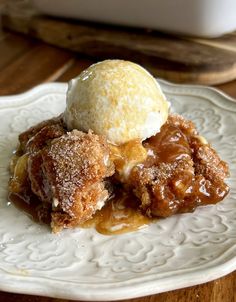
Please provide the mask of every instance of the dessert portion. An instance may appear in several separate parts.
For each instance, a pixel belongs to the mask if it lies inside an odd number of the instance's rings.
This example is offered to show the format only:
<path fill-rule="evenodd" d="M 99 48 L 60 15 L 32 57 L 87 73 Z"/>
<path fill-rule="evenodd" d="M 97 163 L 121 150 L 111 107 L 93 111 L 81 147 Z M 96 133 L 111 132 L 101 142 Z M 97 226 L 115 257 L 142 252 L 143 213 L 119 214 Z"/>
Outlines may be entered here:
<path fill-rule="evenodd" d="M 9 199 L 32 214 L 35 220 L 51 224 L 53 232 L 58 232 L 64 228 L 85 227 L 94 225 L 99 232 L 106 234 L 115 234 L 134 230 L 149 222 L 152 217 L 167 217 L 177 213 L 191 212 L 199 205 L 214 204 L 222 200 L 230 192 L 225 180 L 229 173 L 227 164 L 221 159 L 205 138 L 199 135 L 193 123 L 176 114 L 168 114 L 168 103 L 155 79 L 146 71 L 134 63 L 116 60 L 108 60 L 91 66 L 69 84 L 66 110 L 62 115 L 36 125 L 19 135 L 19 146 L 11 162 L 11 178 L 9 182 Z"/>

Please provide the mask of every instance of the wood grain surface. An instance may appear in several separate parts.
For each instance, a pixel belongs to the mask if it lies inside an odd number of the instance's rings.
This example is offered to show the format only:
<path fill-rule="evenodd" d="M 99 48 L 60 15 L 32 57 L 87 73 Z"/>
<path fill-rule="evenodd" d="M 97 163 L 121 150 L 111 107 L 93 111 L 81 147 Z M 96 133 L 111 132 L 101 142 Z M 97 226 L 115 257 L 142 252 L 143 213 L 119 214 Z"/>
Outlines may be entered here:
<path fill-rule="evenodd" d="M 77 55 L 72 52 L 56 48 L 32 39 L 28 39 L 19 35 L 6 32 L 0 32 L 0 96 L 23 92 L 38 84 L 53 81 L 67 81 L 76 75 L 93 62 L 91 59 Z M 141 298 L 135 299 L 123 300 L 126 302 L 218 302 L 236 302 L 236 271 L 224 277 L 201 285 L 200 285 Z M 0 301 L 5 302 L 34 302 L 66 302 L 67 300 L 17 294 L 0 292 Z M 217 87 L 232 96 L 236 98 L 236 80 Z M 132 55 L 128 58 L 132 61 Z"/>
<path fill-rule="evenodd" d="M 236 78 L 236 43 L 234 34 L 230 34 L 224 39 L 220 38 L 215 40 L 182 38 L 160 33 L 153 31 L 140 30 L 135 29 L 74 21 L 42 16 L 38 15 L 34 10 L 23 11 L 15 13 L 15 6 L 14 10 L 10 9 L 3 14 L 3 26 L 14 31 L 20 32 L 48 43 L 54 45 L 96 58 L 102 59 L 107 57 L 128 59 L 132 56 L 132 60 L 141 64 L 154 74 L 169 80 L 176 82 L 183 82 L 205 84 L 217 84 L 227 82 Z"/>

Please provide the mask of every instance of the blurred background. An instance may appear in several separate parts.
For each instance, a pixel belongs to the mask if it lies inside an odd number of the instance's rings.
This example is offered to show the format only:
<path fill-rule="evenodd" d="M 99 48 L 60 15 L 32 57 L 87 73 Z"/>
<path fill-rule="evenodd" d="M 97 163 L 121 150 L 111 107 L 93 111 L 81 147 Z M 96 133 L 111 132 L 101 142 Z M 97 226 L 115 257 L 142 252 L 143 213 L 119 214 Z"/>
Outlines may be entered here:
<path fill-rule="evenodd" d="M 155 76 L 177 83 L 190 83 L 208 85 L 218 85 L 231 82 L 236 79 L 236 2 L 232 0 L 197 0 L 193 1 L 183 0 L 149 0 L 145 1 L 137 0 L 126 1 L 122 0 L 66 0 L 0 0 L 1 24 L 0 67 L 8 67 L 0 78 L 0 94 L 9 94 L 23 91 L 41 82 L 58 80 L 66 81 L 92 62 L 110 58 L 120 58 L 134 61 L 144 66 Z M 23 63 L 26 79 L 18 79 L 13 68 L 23 68 Z M 8 74 L 16 80 L 10 89 L 6 87 L 6 78 Z"/>

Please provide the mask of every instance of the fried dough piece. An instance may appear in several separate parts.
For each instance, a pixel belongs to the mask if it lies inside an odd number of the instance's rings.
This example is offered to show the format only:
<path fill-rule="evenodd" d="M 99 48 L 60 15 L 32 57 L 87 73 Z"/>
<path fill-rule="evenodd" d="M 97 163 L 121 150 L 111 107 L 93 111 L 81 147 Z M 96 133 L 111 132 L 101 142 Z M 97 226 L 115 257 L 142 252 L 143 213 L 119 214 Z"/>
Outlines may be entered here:
<path fill-rule="evenodd" d="M 34 193 L 39 196 L 42 202 L 52 202 L 52 218 L 51 225 L 54 232 L 60 231 L 63 228 L 69 228 L 77 226 L 90 218 L 94 214 L 96 210 L 101 208 L 109 197 L 109 193 L 106 187 L 105 179 L 114 173 L 114 169 L 113 165 L 109 160 L 109 149 L 104 139 L 90 132 L 89 134 L 74 130 L 55 139 L 47 146 L 40 151 L 29 156 L 29 167 L 28 171 Z"/>
<path fill-rule="evenodd" d="M 229 173 L 227 164 L 221 160 L 215 150 L 207 143 L 205 139 L 199 136 L 193 123 L 178 115 L 170 115 L 166 124 L 162 126 L 160 133 L 144 142 L 144 145 L 150 155 L 144 163 L 134 168 L 131 173 L 129 182 L 135 195 L 141 200 L 141 209 L 149 216 L 167 217 L 176 213 L 189 212 L 193 211 L 197 206 L 220 202 L 227 194 L 229 189 L 224 180 Z"/>

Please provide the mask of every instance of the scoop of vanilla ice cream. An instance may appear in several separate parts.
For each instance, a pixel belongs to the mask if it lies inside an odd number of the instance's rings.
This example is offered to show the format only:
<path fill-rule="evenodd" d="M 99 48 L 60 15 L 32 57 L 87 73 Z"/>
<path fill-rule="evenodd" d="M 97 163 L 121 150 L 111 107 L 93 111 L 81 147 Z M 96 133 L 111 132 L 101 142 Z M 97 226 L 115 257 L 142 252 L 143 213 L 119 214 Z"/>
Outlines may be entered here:
<path fill-rule="evenodd" d="M 169 104 L 161 90 L 160 86 L 150 73 L 140 66 L 132 62 L 120 60 L 106 60 L 90 66 L 87 70 L 84 70 L 77 78 L 70 80 L 67 95 L 67 106 L 64 115 L 65 121 L 69 129 L 78 129 L 84 131 L 92 130 L 97 134 L 104 135 L 112 144 L 121 144 L 134 139 L 144 140 L 160 131 L 161 126 L 166 122 L 168 115 L 168 110 Z"/>

